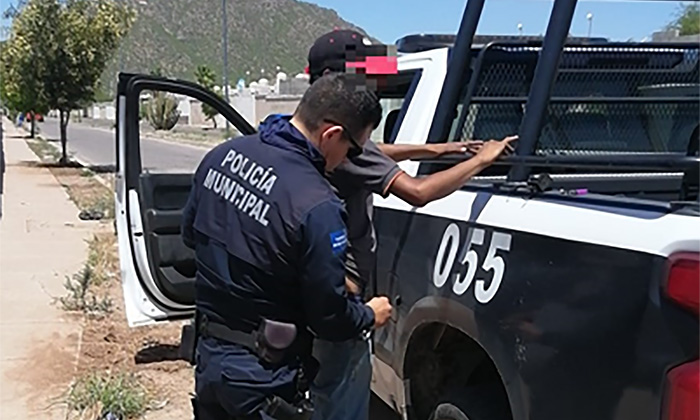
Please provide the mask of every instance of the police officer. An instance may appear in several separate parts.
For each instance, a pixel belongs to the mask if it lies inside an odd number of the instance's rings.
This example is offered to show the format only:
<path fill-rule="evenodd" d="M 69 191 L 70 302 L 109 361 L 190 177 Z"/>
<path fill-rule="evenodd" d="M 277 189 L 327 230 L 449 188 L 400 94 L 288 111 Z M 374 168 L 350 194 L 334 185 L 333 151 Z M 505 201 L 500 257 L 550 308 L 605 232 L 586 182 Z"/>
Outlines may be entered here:
<path fill-rule="evenodd" d="M 293 116 L 276 120 L 255 135 L 233 139 L 216 147 L 206 155 L 195 173 L 192 190 L 185 209 L 182 228 L 185 243 L 195 250 L 197 267 L 195 289 L 200 337 L 196 349 L 196 382 L 195 417 L 200 420 L 251 419 L 304 419 L 304 400 L 299 396 L 302 379 L 310 380 L 313 375 L 310 358 L 310 335 L 333 341 L 344 341 L 385 324 L 390 317 L 391 307 L 386 297 L 377 297 L 365 304 L 347 297 L 344 265 L 347 236 L 344 223 L 344 210 L 324 176 L 348 157 L 358 156 L 381 118 L 381 107 L 375 95 L 358 87 L 350 75 L 329 75 L 316 82 L 305 94 Z"/>

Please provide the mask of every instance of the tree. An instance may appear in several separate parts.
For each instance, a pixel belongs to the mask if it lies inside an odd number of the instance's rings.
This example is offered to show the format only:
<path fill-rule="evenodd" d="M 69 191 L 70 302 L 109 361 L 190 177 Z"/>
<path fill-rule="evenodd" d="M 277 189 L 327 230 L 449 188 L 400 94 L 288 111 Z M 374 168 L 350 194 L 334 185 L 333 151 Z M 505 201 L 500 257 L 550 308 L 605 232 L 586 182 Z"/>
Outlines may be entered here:
<path fill-rule="evenodd" d="M 100 76 L 115 51 L 121 38 L 125 36 L 133 20 L 133 14 L 129 8 L 114 0 L 27 0 L 16 16 L 9 43 L 3 56 L 3 79 L 11 82 L 6 94 L 8 101 L 22 109 L 39 112 L 54 109 L 59 111 L 60 123 L 60 137 L 62 148 L 62 162 L 67 162 L 67 128 L 72 110 L 80 109 L 93 101 Z"/>
<path fill-rule="evenodd" d="M 2 16 L 3 19 L 11 19 L 15 18 L 26 4 L 27 0 L 17 0 L 15 4 L 10 3 L 7 9 L 3 11 Z"/>
<path fill-rule="evenodd" d="M 48 39 L 51 35 L 54 20 L 57 15 L 57 8 L 46 2 L 37 1 L 30 4 L 22 4 L 21 13 L 15 12 L 10 36 L 3 46 L 0 70 L 3 82 L 2 94 L 4 103 L 13 113 L 22 112 L 46 113 L 49 108 L 48 100 L 42 80 L 42 75 L 46 67 L 46 62 L 43 58 L 50 47 L 44 40 Z M 31 136 L 35 137 L 35 118 L 31 118 Z"/>
<path fill-rule="evenodd" d="M 217 77 L 214 71 L 206 65 L 199 65 L 195 72 L 195 77 L 199 85 L 209 90 L 213 90 L 214 88 Z M 218 115 L 218 111 L 206 103 L 202 103 L 202 111 L 208 120 L 212 121 L 215 129 L 217 128 L 216 117 Z"/>
<path fill-rule="evenodd" d="M 29 0 L 56 3 L 61 3 L 61 12 L 56 25 L 55 36 L 49 61 L 50 65 L 43 78 L 50 108 L 59 110 L 62 151 L 62 163 L 67 161 L 66 145 L 67 141 L 66 133 L 71 111 L 83 108 L 93 101 L 100 77 L 110 59 L 116 51 L 121 38 L 126 35 L 133 20 L 133 15 L 130 9 L 112 0 L 68 0 L 64 2 L 57 0 Z"/>
<path fill-rule="evenodd" d="M 693 2 L 693 3 L 682 5 L 676 18 L 669 26 L 670 28 L 679 30 L 680 36 L 700 34 L 700 4 Z"/>

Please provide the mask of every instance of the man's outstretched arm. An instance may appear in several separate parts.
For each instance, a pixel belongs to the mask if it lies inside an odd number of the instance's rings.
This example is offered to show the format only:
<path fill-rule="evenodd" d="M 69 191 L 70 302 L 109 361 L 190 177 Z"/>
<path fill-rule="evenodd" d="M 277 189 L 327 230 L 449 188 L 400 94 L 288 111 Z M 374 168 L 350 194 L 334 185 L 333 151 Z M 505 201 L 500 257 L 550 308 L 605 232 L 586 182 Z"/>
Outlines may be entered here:
<path fill-rule="evenodd" d="M 386 155 L 396 162 L 399 162 L 410 159 L 423 159 L 436 158 L 447 154 L 472 153 L 477 153 L 483 144 L 483 141 L 470 141 L 462 143 L 454 142 L 434 144 L 409 145 L 403 144 L 387 144 L 381 143 L 377 144 L 378 148 Z"/>
<path fill-rule="evenodd" d="M 413 206 L 420 207 L 446 196 L 459 189 L 471 178 L 490 165 L 506 151 L 512 151 L 510 143 L 516 140 L 518 136 L 512 136 L 500 141 L 489 141 L 483 144 L 479 151 L 470 159 L 456 165 L 451 168 L 420 178 L 416 178 L 404 173 L 399 174 L 391 185 L 389 192 L 395 195 Z"/>

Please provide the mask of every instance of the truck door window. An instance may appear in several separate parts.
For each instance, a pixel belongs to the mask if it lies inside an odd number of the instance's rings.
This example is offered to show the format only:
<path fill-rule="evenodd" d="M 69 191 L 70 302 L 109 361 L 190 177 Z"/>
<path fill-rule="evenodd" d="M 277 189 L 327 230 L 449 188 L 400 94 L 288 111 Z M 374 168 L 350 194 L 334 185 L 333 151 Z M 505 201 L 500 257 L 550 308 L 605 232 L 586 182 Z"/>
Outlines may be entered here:
<path fill-rule="evenodd" d="M 193 173 L 206 153 L 213 147 L 228 138 L 241 135 L 233 126 L 227 134 L 225 119 L 210 106 L 192 97 L 164 91 L 149 91 L 142 91 L 140 100 L 139 119 L 140 150 L 141 164 L 144 171 L 154 173 Z"/>
<path fill-rule="evenodd" d="M 377 129 L 372 132 L 371 140 L 378 143 L 393 143 L 396 135 L 396 128 L 400 127 L 404 115 L 409 104 L 421 73 L 418 69 L 402 71 L 397 74 L 386 77 L 385 83 L 381 83 L 378 87 L 378 94 L 382 108 L 383 113 L 381 122 Z"/>

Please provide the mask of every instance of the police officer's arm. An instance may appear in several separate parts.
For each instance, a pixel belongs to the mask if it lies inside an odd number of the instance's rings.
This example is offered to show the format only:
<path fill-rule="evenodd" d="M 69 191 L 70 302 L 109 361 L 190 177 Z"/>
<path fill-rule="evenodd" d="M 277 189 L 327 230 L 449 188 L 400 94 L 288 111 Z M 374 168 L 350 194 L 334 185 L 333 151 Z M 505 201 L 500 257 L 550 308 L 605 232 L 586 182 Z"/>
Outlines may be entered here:
<path fill-rule="evenodd" d="M 363 303 L 349 299 L 345 287 L 345 249 L 347 241 L 345 227 L 341 214 L 342 210 L 338 202 L 327 201 L 318 205 L 308 213 L 300 229 L 301 251 L 301 293 L 306 321 L 314 333 L 320 338 L 331 341 L 343 341 L 356 337 L 364 330 L 371 328 L 375 322 L 374 311 Z"/>

